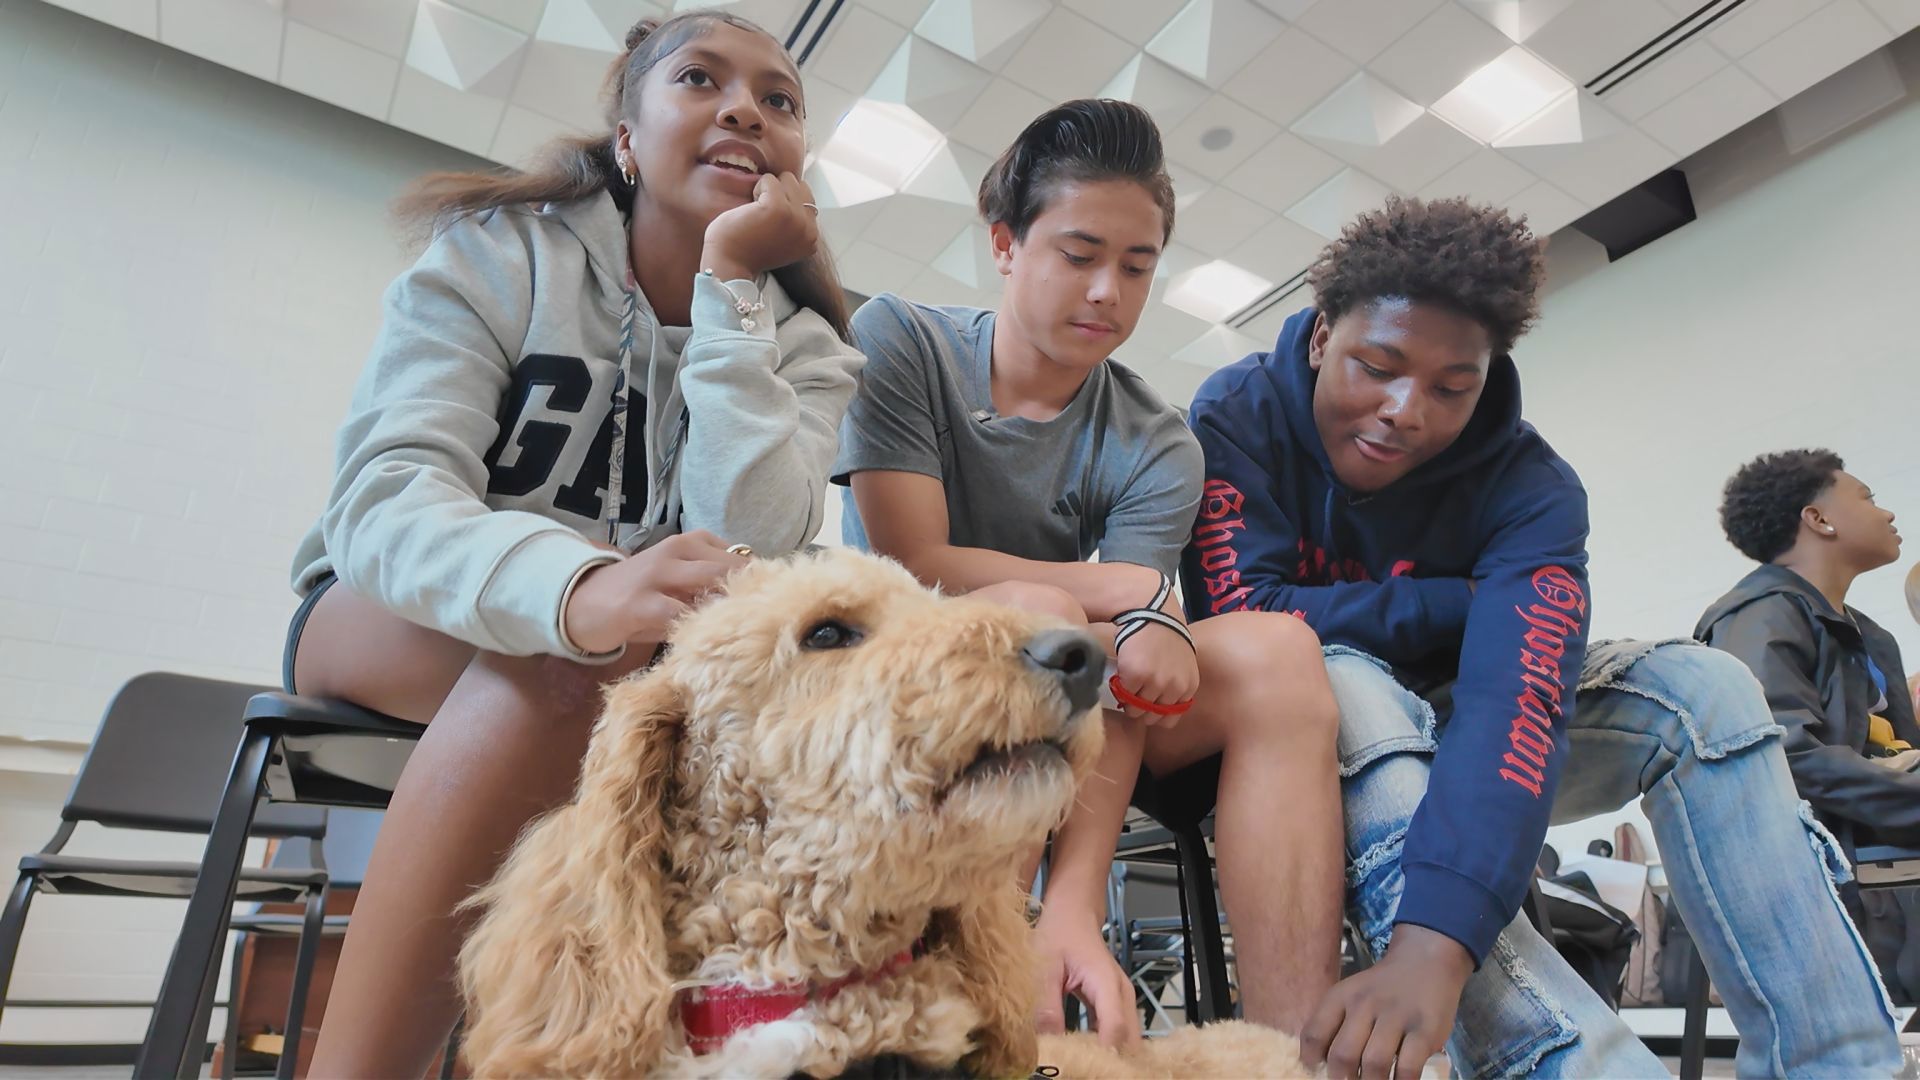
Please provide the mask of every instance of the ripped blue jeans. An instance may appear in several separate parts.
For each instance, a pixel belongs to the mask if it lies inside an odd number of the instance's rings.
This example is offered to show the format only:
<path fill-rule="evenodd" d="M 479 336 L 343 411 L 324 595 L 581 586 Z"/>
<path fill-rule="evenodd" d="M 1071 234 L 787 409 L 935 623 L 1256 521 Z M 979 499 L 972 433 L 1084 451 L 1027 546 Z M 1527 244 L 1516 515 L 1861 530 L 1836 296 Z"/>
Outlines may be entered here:
<path fill-rule="evenodd" d="M 1552 820 L 1557 824 L 1616 809 L 1638 795 L 1654 831 L 1670 888 L 1741 1037 L 1736 1067 L 1741 1077 L 1887 1077 L 1901 1058 L 1890 1005 L 1861 938 L 1839 900 L 1834 883 L 1850 873 L 1837 846 L 1797 795 L 1771 715 L 1756 681 L 1738 659 L 1689 643 L 1610 642 L 1588 649 Z M 1521 916 L 1512 921 L 1465 989 L 1447 1051 L 1464 1076 L 1669 1077 L 1668 1071 Z M 1329 675 L 1342 715 L 1339 744 L 1346 818 L 1349 910 L 1377 952 L 1384 951 L 1404 886 L 1398 858 L 1405 831 L 1425 793 L 1436 735 L 1433 710 L 1367 655 L 1336 646 L 1326 650 Z"/>

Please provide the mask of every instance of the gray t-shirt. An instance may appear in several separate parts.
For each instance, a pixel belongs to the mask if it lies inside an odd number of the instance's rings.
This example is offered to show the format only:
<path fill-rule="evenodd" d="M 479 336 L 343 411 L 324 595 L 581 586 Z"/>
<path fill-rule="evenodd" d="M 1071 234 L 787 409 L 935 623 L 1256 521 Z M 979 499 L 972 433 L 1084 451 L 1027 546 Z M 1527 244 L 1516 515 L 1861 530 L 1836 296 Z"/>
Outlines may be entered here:
<path fill-rule="evenodd" d="M 994 415 L 990 391 L 993 311 L 919 305 L 885 293 L 862 306 L 852 319 L 853 344 L 869 358 L 843 424 L 833 482 L 848 485 L 851 473 L 867 470 L 904 471 L 936 477 L 945 485 L 950 543 L 1051 562 L 1083 561 L 1098 550 L 1103 561 L 1142 564 L 1173 576 L 1197 514 L 1203 476 L 1203 452 L 1180 416 L 1141 377 L 1111 359 L 1094 368 L 1066 409 L 1048 421 Z M 850 489 L 844 497 L 843 538 L 851 546 L 870 547 Z"/>

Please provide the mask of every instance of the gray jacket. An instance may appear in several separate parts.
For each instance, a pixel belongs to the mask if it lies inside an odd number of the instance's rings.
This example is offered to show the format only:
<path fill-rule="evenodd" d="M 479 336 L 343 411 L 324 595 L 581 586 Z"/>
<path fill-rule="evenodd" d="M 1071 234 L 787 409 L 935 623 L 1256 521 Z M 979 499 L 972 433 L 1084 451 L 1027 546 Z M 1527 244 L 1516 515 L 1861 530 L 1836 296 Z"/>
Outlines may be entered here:
<path fill-rule="evenodd" d="M 294 563 L 294 588 L 304 594 L 326 573 L 410 620 L 493 652 L 576 656 L 559 630 L 563 600 L 582 570 L 611 558 L 595 541 L 636 551 L 682 529 L 706 529 L 767 555 L 796 550 L 813 538 L 822 524 L 827 475 L 836 451 L 838 428 L 864 359 L 818 313 L 796 306 L 770 277 L 724 283 L 697 277 L 689 329 L 662 326 L 637 290 L 629 370 L 623 370 L 621 339 L 627 304 L 628 232 L 610 196 L 483 212 L 450 225 L 386 293 L 384 323 L 339 434 L 334 483 L 325 512 L 301 543 Z M 764 302 L 765 312 L 743 321 L 737 299 Z M 615 385 L 626 387 L 624 417 L 614 417 Z"/>
<path fill-rule="evenodd" d="M 1799 791 L 1843 844 L 1850 858 L 1858 844 L 1873 842 L 1920 843 L 1920 774 L 1898 772 L 1866 758 L 1868 720 L 1881 694 L 1867 663 L 1869 656 L 1885 680 L 1886 706 L 1878 712 L 1892 724 L 1896 737 L 1920 747 L 1920 738 L 1896 640 L 1868 617 L 1850 608 L 1841 614 L 1805 579 L 1784 567 L 1769 564 L 1758 567 L 1704 613 L 1694 633 L 1700 641 L 1740 657 L 1759 678 L 1776 720 L 1786 729 L 1785 750 Z"/>

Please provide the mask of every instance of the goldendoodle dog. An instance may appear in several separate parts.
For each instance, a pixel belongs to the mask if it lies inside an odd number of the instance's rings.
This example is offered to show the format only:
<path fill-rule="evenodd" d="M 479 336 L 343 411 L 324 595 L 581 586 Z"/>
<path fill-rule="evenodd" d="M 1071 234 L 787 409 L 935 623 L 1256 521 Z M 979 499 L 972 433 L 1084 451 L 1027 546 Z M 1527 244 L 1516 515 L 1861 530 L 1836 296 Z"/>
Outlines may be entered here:
<path fill-rule="evenodd" d="M 477 1076 L 833 1076 L 888 1060 L 925 1073 L 1024 1077 L 1043 1064 L 1070 1076 L 1302 1075 L 1289 1038 L 1242 1024 L 1215 1025 L 1115 1055 L 1090 1036 L 1036 1039 L 1025 901 L 1016 869 L 1062 818 L 1101 747 L 1099 646 L 1083 633 L 1010 608 L 926 591 L 896 564 L 843 550 L 787 561 L 754 563 L 676 628 L 668 655 L 649 671 L 610 688 L 574 799 L 529 828 L 496 879 L 472 900 L 482 914 L 461 955 L 461 981 L 470 1006 L 466 1051 Z"/>

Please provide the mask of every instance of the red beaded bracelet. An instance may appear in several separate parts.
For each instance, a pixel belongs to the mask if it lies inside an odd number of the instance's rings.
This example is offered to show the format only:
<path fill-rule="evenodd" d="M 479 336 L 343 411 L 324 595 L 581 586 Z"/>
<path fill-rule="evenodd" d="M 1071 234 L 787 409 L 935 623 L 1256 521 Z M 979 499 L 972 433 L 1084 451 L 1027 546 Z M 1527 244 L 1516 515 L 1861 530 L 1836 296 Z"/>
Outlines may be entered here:
<path fill-rule="evenodd" d="M 1189 711 L 1194 703 L 1192 699 L 1183 702 L 1168 704 L 1151 702 L 1131 692 L 1122 685 L 1120 676 L 1116 674 L 1110 678 L 1109 687 L 1117 701 L 1126 706 L 1162 716 L 1174 716 L 1181 715 Z"/>

